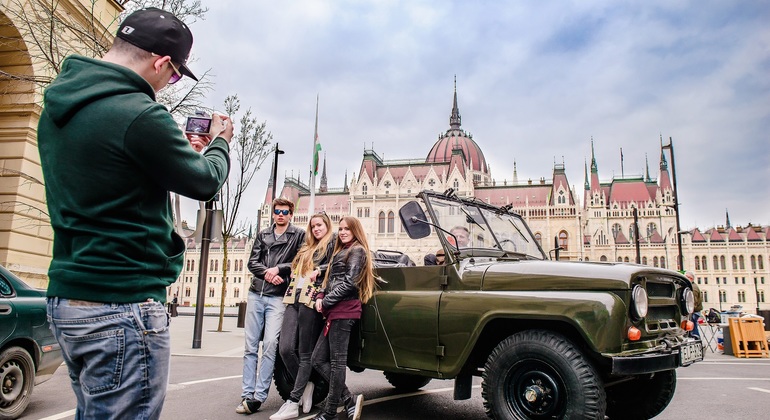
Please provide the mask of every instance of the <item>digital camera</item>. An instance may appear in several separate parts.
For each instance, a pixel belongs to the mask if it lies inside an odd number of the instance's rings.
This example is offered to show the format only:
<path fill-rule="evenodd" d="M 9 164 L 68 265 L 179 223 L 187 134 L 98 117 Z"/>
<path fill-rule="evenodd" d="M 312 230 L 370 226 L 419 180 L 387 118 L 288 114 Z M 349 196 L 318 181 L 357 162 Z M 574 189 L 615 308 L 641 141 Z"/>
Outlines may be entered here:
<path fill-rule="evenodd" d="M 185 126 L 185 133 L 190 134 L 207 135 L 211 135 L 212 122 L 212 118 L 204 115 L 197 115 L 193 116 L 188 116 Z"/>

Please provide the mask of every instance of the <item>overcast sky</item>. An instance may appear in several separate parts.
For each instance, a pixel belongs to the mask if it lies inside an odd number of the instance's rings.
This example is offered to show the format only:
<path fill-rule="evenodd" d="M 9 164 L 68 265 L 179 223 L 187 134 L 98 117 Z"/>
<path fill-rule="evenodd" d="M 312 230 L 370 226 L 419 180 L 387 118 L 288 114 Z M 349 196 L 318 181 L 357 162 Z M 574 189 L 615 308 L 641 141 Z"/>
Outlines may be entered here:
<path fill-rule="evenodd" d="M 319 136 L 327 160 L 329 188 L 342 187 L 344 176 L 359 172 L 364 147 L 372 148 L 385 159 L 424 159 L 439 134 L 448 130 L 455 74 L 462 126 L 482 148 L 496 181 L 511 180 L 516 160 L 519 180 L 551 178 L 554 162 L 565 162 L 568 179 L 583 200 L 584 162 L 590 161 L 593 138 L 601 182 L 621 175 L 620 149 L 624 150 L 624 175 L 643 175 L 647 156 L 652 177 L 659 177 L 660 139 L 673 138 L 683 228 L 724 225 L 726 209 L 733 225 L 770 224 L 770 25 L 770 1 L 684 1 L 342 1 L 296 0 L 279 2 L 220 0 L 202 2 L 210 9 L 205 21 L 193 23 L 195 60 L 190 66 L 197 74 L 211 68 L 216 85 L 206 104 L 221 110 L 224 97 L 235 94 L 266 124 L 285 153 L 279 160 L 279 186 L 285 172 L 309 181 L 316 95 L 320 95 Z M 268 160 L 253 181 L 251 204 L 243 209 L 251 215 L 264 198 L 271 165 Z"/>

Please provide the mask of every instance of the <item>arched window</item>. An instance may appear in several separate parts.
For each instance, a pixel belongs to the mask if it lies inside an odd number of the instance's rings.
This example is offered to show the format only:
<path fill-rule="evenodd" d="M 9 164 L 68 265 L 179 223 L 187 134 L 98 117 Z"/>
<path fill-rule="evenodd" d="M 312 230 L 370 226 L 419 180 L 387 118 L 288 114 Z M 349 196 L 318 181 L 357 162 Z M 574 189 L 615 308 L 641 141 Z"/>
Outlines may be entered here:
<path fill-rule="evenodd" d="M 718 256 L 714 256 L 713 259 L 714 270 L 718 270 L 719 268 L 719 261 Z"/>
<path fill-rule="evenodd" d="M 384 211 L 380 211 L 378 217 L 378 232 L 380 233 L 384 233 L 386 228 L 386 219 Z"/>
<path fill-rule="evenodd" d="M 644 265 L 648 265 L 648 260 L 646 256 L 645 256 L 643 257 L 642 258 L 642 264 Z"/>
<path fill-rule="evenodd" d="M 700 261 L 701 261 L 699 256 L 696 256 L 694 259 L 694 264 L 695 270 L 700 270 Z"/>
<path fill-rule="evenodd" d="M 209 270 L 212 271 L 214 271 L 214 260 L 212 260 L 214 259 L 210 260 L 210 266 Z"/>
<path fill-rule="evenodd" d="M 652 236 L 653 232 L 657 230 L 656 224 L 654 223 L 648 223 L 647 227 L 646 232 L 648 238 Z"/>
<path fill-rule="evenodd" d="M 726 270 L 726 260 L 724 255 L 723 255 L 721 256 L 720 257 L 720 266 L 722 270 Z"/>
<path fill-rule="evenodd" d="M 618 234 L 622 229 L 621 225 L 617 223 L 616 223 L 612 225 L 612 229 L 613 238 L 615 238 L 616 239 Z"/>
<path fill-rule="evenodd" d="M 629 241 L 634 242 L 635 242 L 636 238 L 636 234 L 635 229 L 633 224 L 632 223 L 629 227 L 628 232 L 629 232 L 628 235 Z"/>
<path fill-rule="evenodd" d="M 704 271 L 708 269 L 707 266 L 707 260 L 706 256 L 702 256 L 701 258 L 702 268 Z"/>
<path fill-rule="evenodd" d="M 219 267 L 218 260 L 215 260 L 215 266 L 214 271 L 219 271 Z"/>
<path fill-rule="evenodd" d="M 394 217 L 394 213 L 393 211 L 389 211 L 387 217 L 387 229 L 388 233 L 393 233 L 395 229 Z"/>
<path fill-rule="evenodd" d="M 606 256 L 604 255 L 603 254 L 600 258 L 601 263 L 602 262 L 606 262 L 608 260 Z"/>
<path fill-rule="evenodd" d="M 629 263 L 629 257 L 625 257 L 624 260 L 625 263 Z"/>
<path fill-rule="evenodd" d="M 617 262 L 623 262 L 623 261 L 622 257 L 617 257 Z"/>
<path fill-rule="evenodd" d="M 755 269 L 756 269 L 756 259 L 754 255 L 753 254 L 750 258 L 750 265 L 752 270 Z"/>
<path fill-rule="evenodd" d="M 661 256 L 660 259 L 660 267 L 662 268 L 666 268 L 666 260 L 664 256 Z"/>
<path fill-rule="evenodd" d="M 228 272 L 231 271 L 231 261 L 232 260 L 228 259 L 227 264 L 227 270 Z"/>
<path fill-rule="evenodd" d="M 734 254 L 732 257 L 732 266 L 733 270 L 737 270 L 738 269 L 737 258 Z"/>
<path fill-rule="evenodd" d="M 763 262 L 763 258 L 762 255 L 759 255 L 758 258 L 758 269 L 763 270 L 764 268 Z"/>
<path fill-rule="evenodd" d="M 658 267 L 658 258 L 656 255 L 653 259 L 653 265 L 654 267 Z"/>
<path fill-rule="evenodd" d="M 739 258 L 739 268 L 742 270 L 746 269 L 745 268 L 745 260 L 743 255 L 740 255 Z"/>
<path fill-rule="evenodd" d="M 536 232 L 534 235 L 536 241 L 542 248 L 542 235 L 540 232 Z"/>
<path fill-rule="evenodd" d="M 362 195 L 366 196 L 368 193 L 368 187 L 366 183 L 363 183 L 361 188 L 362 194 Z"/>
<path fill-rule="evenodd" d="M 568 249 L 568 235 L 566 231 L 563 230 L 559 232 L 558 236 L 559 242 L 559 246 L 563 249 L 561 250 L 567 251 Z"/>

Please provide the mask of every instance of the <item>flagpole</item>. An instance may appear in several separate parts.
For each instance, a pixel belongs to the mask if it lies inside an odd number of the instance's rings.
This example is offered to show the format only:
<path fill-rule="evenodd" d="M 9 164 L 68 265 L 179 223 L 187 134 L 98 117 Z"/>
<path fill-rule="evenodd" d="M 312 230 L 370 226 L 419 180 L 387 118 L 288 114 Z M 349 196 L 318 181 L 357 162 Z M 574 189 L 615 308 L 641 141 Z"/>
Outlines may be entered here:
<path fill-rule="evenodd" d="M 315 178 L 318 171 L 318 165 L 319 157 L 318 152 L 320 149 L 320 145 L 318 141 L 318 111 L 319 95 L 317 95 L 317 99 L 315 119 L 315 126 L 313 146 L 313 158 L 310 179 L 310 196 L 308 210 L 308 220 L 315 212 L 314 206 L 315 196 Z"/>

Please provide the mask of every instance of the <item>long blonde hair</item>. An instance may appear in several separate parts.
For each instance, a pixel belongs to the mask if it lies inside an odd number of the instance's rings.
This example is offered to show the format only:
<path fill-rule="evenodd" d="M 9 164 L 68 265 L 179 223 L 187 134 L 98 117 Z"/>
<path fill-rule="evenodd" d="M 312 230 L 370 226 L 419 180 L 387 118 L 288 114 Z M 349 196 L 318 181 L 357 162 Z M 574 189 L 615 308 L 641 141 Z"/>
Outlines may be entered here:
<path fill-rule="evenodd" d="M 345 216 L 340 220 L 340 224 L 344 221 L 347 225 L 353 236 L 353 244 L 350 246 L 361 246 L 365 252 L 365 264 L 358 278 L 354 280 L 359 292 L 359 298 L 362 303 L 367 303 L 369 299 L 373 296 L 375 287 L 375 279 L 373 271 L 373 264 L 370 250 L 363 227 L 358 219 L 352 216 Z M 332 257 L 332 262 L 335 255 L 343 249 L 345 245 L 340 239 L 338 234 Z M 322 287 L 326 287 L 331 270 L 331 265 L 326 273 Z"/>
<path fill-rule="evenodd" d="M 292 266 L 292 273 L 299 275 L 305 275 L 314 270 L 316 263 L 322 260 L 331 239 L 333 235 L 332 230 L 332 224 L 330 218 L 324 213 L 316 213 L 309 220 L 305 238 L 305 242 L 298 252 L 293 261 Z M 327 228 L 326 234 L 319 240 L 312 233 L 312 224 L 314 218 L 320 218 Z"/>

